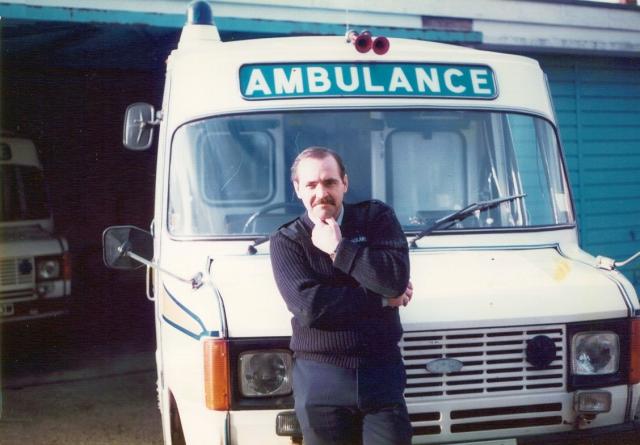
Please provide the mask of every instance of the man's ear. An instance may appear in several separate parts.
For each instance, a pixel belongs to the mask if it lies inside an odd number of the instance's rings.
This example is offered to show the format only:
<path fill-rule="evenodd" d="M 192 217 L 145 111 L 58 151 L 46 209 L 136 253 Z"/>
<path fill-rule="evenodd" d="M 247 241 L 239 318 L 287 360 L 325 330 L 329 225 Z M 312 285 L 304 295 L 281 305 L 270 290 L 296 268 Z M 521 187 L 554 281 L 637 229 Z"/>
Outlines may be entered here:
<path fill-rule="evenodd" d="M 344 179 L 343 177 L 343 182 L 345 186 L 345 194 L 348 190 L 348 175 L 345 174 Z"/>

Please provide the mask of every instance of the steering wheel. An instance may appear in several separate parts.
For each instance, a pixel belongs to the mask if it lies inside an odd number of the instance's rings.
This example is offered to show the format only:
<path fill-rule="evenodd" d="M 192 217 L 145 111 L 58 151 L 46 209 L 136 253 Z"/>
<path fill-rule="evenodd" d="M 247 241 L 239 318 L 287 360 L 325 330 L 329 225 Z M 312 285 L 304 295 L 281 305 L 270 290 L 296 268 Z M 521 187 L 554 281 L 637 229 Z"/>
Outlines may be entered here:
<path fill-rule="evenodd" d="M 265 214 L 277 209 L 283 208 L 293 213 L 300 212 L 302 209 L 302 205 L 298 203 L 292 202 L 281 202 L 267 205 L 261 208 L 252 214 L 250 216 L 245 223 L 243 228 L 242 233 L 248 233 L 248 229 L 257 218 Z"/>

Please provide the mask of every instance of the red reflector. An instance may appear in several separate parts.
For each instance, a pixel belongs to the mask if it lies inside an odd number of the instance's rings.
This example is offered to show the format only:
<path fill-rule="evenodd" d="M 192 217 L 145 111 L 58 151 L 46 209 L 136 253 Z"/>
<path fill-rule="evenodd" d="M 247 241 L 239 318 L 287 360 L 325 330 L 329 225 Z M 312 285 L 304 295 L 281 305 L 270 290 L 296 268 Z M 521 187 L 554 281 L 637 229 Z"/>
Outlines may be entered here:
<path fill-rule="evenodd" d="M 66 280 L 71 280 L 71 260 L 69 252 L 65 252 L 63 255 L 62 265 L 63 279 Z"/>

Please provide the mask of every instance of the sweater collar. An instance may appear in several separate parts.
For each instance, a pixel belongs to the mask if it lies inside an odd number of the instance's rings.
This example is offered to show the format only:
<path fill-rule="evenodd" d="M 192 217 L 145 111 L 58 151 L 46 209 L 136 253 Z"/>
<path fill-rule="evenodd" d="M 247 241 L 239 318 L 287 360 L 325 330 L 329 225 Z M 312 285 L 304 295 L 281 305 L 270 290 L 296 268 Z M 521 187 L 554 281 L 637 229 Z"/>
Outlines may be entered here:
<path fill-rule="evenodd" d="M 342 204 L 341 207 L 340 211 L 337 218 L 336 217 L 336 221 L 338 225 L 342 225 L 344 214 L 344 204 Z"/>

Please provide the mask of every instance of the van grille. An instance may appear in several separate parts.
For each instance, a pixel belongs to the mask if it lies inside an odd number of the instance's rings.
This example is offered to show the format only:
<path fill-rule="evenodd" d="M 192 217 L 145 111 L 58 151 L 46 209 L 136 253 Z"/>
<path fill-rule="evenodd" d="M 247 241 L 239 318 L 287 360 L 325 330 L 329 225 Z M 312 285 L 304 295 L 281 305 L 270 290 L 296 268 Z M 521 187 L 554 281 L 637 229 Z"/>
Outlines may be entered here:
<path fill-rule="evenodd" d="M 562 403 L 547 403 L 530 405 L 508 406 L 493 408 L 451 411 L 449 418 L 443 418 L 441 412 L 413 413 L 409 415 L 413 430 L 413 436 L 431 436 L 441 434 L 448 431 L 453 434 L 483 431 L 492 431 L 508 429 L 542 426 L 562 425 Z"/>
<path fill-rule="evenodd" d="M 32 258 L 27 257 L 25 258 L 9 258 L 0 260 L 0 285 L 5 286 L 11 286 L 23 284 L 31 284 L 34 280 L 34 266 Z"/>
<path fill-rule="evenodd" d="M 405 333 L 400 343 L 407 373 L 407 382 L 405 397 L 408 403 L 470 398 L 478 398 L 486 396 L 538 394 L 544 392 L 565 391 L 565 327 L 561 325 L 505 328 L 474 329 L 451 331 L 411 331 Z M 555 399 L 548 403 L 536 405 L 489 407 L 469 405 L 469 409 L 454 411 L 450 413 L 436 411 L 426 412 L 410 412 L 415 435 L 435 435 L 448 432 L 457 433 L 543 426 L 561 424 L 562 405 Z M 548 336 L 556 345 L 556 359 L 544 369 L 534 369 L 526 360 L 526 341 L 538 335 Z M 443 358 L 452 358 L 464 363 L 460 371 L 447 374 L 433 374 L 426 369 L 427 362 Z"/>

